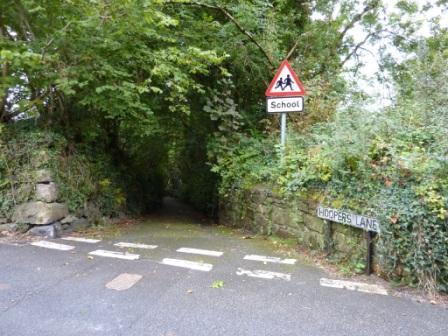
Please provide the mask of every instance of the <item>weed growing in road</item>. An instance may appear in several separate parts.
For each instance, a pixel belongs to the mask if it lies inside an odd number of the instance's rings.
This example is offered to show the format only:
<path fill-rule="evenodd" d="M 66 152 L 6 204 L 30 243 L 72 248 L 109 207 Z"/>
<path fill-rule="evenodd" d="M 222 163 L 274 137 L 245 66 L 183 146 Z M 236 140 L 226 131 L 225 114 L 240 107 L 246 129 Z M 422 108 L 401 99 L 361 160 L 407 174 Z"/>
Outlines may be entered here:
<path fill-rule="evenodd" d="M 224 286 L 224 281 L 220 280 L 215 280 L 217 281 L 214 281 L 212 285 L 209 287 L 212 288 L 217 289 L 225 287 Z"/>

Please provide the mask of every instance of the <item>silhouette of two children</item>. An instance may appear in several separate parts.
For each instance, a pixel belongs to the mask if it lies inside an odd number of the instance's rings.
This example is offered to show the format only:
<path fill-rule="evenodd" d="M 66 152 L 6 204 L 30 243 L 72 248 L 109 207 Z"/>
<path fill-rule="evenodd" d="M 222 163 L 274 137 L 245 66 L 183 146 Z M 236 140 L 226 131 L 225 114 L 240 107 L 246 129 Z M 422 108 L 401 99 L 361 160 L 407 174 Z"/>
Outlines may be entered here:
<path fill-rule="evenodd" d="M 279 88 L 280 87 L 283 92 L 288 86 L 292 92 L 293 89 L 292 84 L 294 84 L 294 81 L 291 79 L 290 74 L 288 74 L 285 79 L 284 81 L 282 77 L 280 77 L 276 84 L 275 89 Z"/>

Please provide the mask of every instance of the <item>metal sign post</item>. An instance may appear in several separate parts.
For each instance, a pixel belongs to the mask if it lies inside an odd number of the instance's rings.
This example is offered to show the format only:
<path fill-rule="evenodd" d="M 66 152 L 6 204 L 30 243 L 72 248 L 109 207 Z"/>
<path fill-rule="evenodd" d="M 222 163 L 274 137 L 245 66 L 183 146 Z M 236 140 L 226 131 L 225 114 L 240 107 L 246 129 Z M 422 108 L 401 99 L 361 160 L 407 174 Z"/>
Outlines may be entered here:
<path fill-rule="evenodd" d="M 367 250 L 366 255 L 366 273 L 367 275 L 371 275 L 372 273 L 372 269 L 373 249 L 373 238 L 375 233 L 371 231 L 368 231 L 364 234 L 366 234 L 366 246 Z"/>
<path fill-rule="evenodd" d="M 286 133 L 287 113 L 283 112 L 282 114 L 281 112 L 281 142 L 280 140 L 282 155 L 283 155 L 284 150 L 286 143 Z"/>

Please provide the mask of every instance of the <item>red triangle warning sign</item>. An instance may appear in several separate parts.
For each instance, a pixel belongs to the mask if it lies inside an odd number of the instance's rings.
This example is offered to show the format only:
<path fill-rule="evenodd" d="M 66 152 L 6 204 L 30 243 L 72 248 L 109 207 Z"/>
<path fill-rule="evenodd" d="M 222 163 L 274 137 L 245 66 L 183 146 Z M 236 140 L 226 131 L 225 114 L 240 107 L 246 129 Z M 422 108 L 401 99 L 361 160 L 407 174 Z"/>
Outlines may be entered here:
<path fill-rule="evenodd" d="M 287 60 L 284 60 L 280 66 L 279 69 L 270 84 L 266 91 L 265 95 L 268 97 L 283 96 L 281 97 L 292 96 L 301 96 L 306 95 L 305 89 L 303 85 L 292 68 Z"/>

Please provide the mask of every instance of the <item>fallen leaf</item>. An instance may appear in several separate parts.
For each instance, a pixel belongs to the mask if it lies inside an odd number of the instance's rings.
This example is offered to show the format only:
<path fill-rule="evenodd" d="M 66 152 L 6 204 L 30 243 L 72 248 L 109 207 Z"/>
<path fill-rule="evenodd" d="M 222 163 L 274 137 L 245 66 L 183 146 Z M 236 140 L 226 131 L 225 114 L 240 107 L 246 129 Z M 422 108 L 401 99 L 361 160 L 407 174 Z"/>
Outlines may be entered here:
<path fill-rule="evenodd" d="M 394 215 L 390 217 L 390 219 L 391 223 L 396 224 L 399 218 L 399 217 L 398 215 Z"/>
<path fill-rule="evenodd" d="M 90 260 L 93 260 L 94 258 L 94 257 L 89 255 L 87 258 Z"/>
<path fill-rule="evenodd" d="M 390 179 L 386 177 L 384 178 L 385 184 L 387 187 L 391 187 L 393 183 L 391 179 L 390 181 Z"/>
<path fill-rule="evenodd" d="M 192 289 L 188 289 L 187 292 L 189 294 L 193 293 L 193 290 Z"/>
<path fill-rule="evenodd" d="M 224 286 L 224 281 L 220 280 L 215 280 L 217 281 L 214 281 L 212 285 L 209 287 L 214 288 L 223 288 Z"/>

